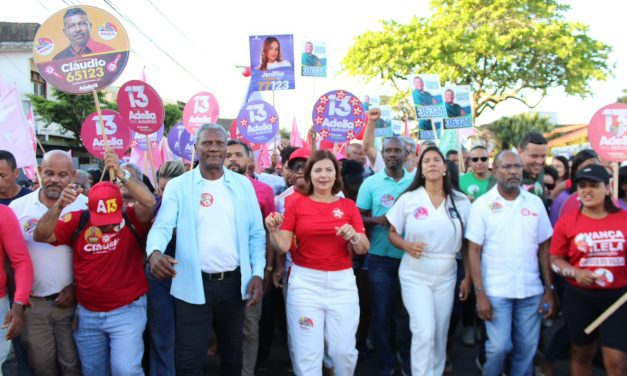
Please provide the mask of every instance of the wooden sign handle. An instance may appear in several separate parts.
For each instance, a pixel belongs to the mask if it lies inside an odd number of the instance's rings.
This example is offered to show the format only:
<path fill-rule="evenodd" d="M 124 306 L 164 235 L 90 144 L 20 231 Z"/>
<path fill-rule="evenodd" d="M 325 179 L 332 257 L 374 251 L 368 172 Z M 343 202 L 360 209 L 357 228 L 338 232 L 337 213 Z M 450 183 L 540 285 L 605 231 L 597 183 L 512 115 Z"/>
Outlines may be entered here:
<path fill-rule="evenodd" d="M 103 140 L 105 152 L 109 151 L 108 138 L 107 140 L 106 130 L 104 126 L 104 122 L 99 101 L 96 90 L 92 91 L 97 113 L 99 120 L 99 125 Z M 109 180 L 112 181 L 115 179 L 114 170 L 112 167 L 109 171 Z M 101 182 L 104 175 L 104 174 L 101 177 Z"/>
<path fill-rule="evenodd" d="M 584 330 L 585 333 L 589 335 L 601 325 L 605 320 L 619 309 L 627 300 L 627 291 L 615 302 L 609 307 L 596 319 L 587 327 Z"/>

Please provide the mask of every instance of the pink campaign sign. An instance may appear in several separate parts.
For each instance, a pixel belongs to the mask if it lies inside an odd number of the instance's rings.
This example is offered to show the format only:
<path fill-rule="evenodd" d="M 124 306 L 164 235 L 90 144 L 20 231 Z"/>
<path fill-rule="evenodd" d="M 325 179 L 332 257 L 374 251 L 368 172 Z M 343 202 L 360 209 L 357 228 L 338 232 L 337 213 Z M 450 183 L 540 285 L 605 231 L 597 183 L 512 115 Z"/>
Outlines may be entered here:
<path fill-rule="evenodd" d="M 131 134 L 123 119 L 119 113 L 111 110 L 102 110 L 103 122 L 109 148 L 115 152 L 121 158 L 129 147 Z M 100 159 L 104 159 L 104 154 L 105 150 L 102 132 L 99 124 L 97 112 L 93 112 L 84 120 L 81 130 L 81 139 L 84 145 L 93 156 Z"/>
<path fill-rule="evenodd" d="M 590 143 L 594 150 L 604 159 L 615 162 L 621 162 L 627 160 L 627 104 L 615 103 L 603 107 L 596 112 L 590 121 L 588 129 L 588 134 Z"/>
<path fill-rule="evenodd" d="M 219 105 L 215 96 L 207 92 L 199 92 L 192 97 L 187 103 L 184 108 L 183 115 L 183 122 L 186 129 L 190 134 L 195 135 L 197 130 L 201 125 L 209 123 L 216 123 L 219 115 Z"/>
<path fill-rule="evenodd" d="M 155 89 L 145 82 L 138 80 L 131 80 L 122 85 L 118 92 L 117 99 L 119 112 L 123 119 L 130 129 L 138 133 L 148 135 L 157 132 L 163 124 L 164 118 L 164 108 L 161 99 Z"/>

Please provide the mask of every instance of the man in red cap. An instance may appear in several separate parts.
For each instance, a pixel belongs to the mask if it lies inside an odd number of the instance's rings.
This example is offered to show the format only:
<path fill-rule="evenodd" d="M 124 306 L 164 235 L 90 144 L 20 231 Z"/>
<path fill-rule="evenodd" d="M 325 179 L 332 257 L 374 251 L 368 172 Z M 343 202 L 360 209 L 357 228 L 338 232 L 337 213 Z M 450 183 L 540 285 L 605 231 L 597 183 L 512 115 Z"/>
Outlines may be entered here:
<path fill-rule="evenodd" d="M 141 360 L 143 353 L 142 335 L 146 325 L 146 301 L 147 283 L 143 269 L 143 249 L 150 222 L 154 216 L 155 198 L 144 184 L 119 167 L 117 154 L 108 151 L 104 162 L 107 170 L 113 169 L 116 177 L 136 199 L 136 204 L 123 210 L 122 195 L 117 185 L 111 182 L 102 182 L 92 186 L 88 196 L 88 211 L 83 210 L 68 213 L 59 220 L 61 211 L 83 192 L 73 184 L 65 188 L 57 201 L 39 221 L 33 235 L 35 241 L 50 243 L 54 245 L 65 244 L 72 246 L 74 275 L 78 305 L 76 312 L 78 326 L 74 334 L 83 373 L 89 375 L 143 375 Z"/>

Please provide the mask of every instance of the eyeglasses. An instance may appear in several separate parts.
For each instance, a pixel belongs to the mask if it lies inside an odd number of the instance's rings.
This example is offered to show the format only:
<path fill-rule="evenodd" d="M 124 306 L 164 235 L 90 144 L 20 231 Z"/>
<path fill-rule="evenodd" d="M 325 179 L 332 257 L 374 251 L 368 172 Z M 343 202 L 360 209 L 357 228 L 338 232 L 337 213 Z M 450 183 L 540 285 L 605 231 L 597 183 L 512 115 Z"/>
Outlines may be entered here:
<path fill-rule="evenodd" d="M 513 164 L 503 164 L 499 166 L 495 166 L 495 168 L 507 170 L 516 169 L 514 170 L 519 170 L 523 168 L 523 164 L 517 163 Z"/>
<path fill-rule="evenodd" d="M 472 156 L 471 161 L 475 163 L 479 161 L 485 162 L 488 161 L 489 158 L 487 157 L 473 157 Z"/>
<path fill-rule="evenodd" d="M 304 171 L 305 164 L 303 163 L 297 163 L 290 166 L 288 166 L 288 169 L 293 172 L 299 172 L 297 171 L 302 170 Z"/>

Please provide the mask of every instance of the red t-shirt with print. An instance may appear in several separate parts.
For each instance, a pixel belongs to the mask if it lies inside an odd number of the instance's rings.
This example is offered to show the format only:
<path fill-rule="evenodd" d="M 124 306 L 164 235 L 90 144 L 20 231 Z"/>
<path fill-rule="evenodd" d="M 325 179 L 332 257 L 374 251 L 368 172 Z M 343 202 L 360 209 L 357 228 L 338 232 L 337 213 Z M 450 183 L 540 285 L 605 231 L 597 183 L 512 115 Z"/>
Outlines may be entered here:
<path fill-rule="evenodd" d="M 143 251 L 129 228 L 124 222 L 109 232 L 103 233 L 89 222 L 78 236 L 74 244 L 72 244 L 72 236 L 78 227 L 82 211 L 76 211 L 67 214 L 60 219 L 55 229 L 56 244 L 66 244 L 72 246 L 74 275 L 76 286 L 76 297 L 78 302 L 89 310 L 100 312 L 107 312 L 128 305 L 147 292 L 148 288 L 143 266 Z M 139 236 L 145 238 L 150 227 L 140 223 L 135 214 L 133 207 L 126 207 L 126 215 L 133 224 Z"/>
<path fill-rule="evenodd" d="M 556 224 L 550 248 L 550 254 L 564 257 L 575 267 L 592 271 L 599 277 L 593 285 L 584 287 L 577 284 L 574 278 L 565 278 L 568 282 L 578 287 L 590 289 L 615 289 L 627 286 L 626 248 L 625 236 L 627 232 L 627 211 L 622 210 L 617 213 L 613 213 L 602 219 L 590 218 L 577 210 L 561 216 Z"/>
<path fill-rule="evenodd" d="M 345 198 L 340 198 L 334 202 L 329 203 L 315 202 L 305 195 L 297 199 L 293 199 L 287 204 L 281 229 L 293 232 L 297 240 L 297 246 L 291 253 L 294 264 L 304 267 L 327 271 L 335 271 L 347 269 L 352 267 L 352 257 L 348 250 L 348 242 L 336 234 L 336 227 L 340 227 L 345 224 L 351 224 L 356 231 L 365 236 L 365 230 L 361 216 L 358 209 L 353 201 Z"/>

